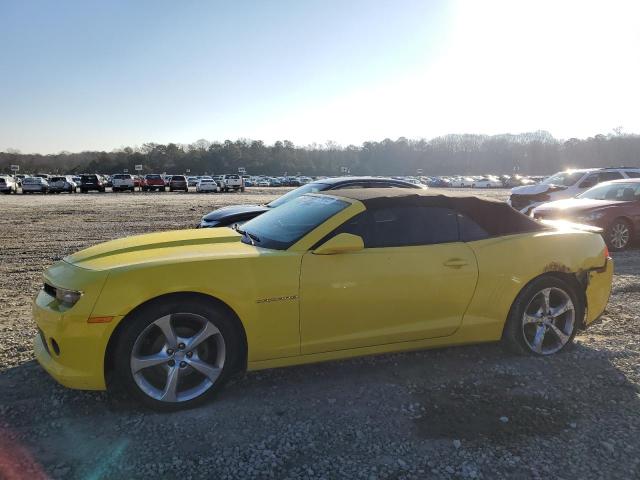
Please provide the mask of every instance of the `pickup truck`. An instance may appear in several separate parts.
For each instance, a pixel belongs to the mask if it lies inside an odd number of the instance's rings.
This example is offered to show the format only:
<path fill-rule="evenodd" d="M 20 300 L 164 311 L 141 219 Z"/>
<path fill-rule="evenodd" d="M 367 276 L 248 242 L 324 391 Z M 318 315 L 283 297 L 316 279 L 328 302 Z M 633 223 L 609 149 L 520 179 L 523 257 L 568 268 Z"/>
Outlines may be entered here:
<path fill-rule="evenodd" d="M 223 176 L 224 181 L 225 185 L 225 191 L 227 192 L 232 189 L 235 191 L 241 190 L 240 191 L 244 192 L 245 188 L 243 178 L 237 174 L 228 174 Z"/>
<path fill-rule="evenodd" d="M 128 191 L 135 192 L 135 182 L 133 176 L 129 174 L 115 174 L 112 178 L 112 192 Z"/>
<path fill-rule="evenodd" d="M 165 191 L 165 181 L 161 175 L 157 174 L 148 174 L 143 177 L 141 187 L 142 191 L 151 191 L 155 190 L 160 191 Z"/>

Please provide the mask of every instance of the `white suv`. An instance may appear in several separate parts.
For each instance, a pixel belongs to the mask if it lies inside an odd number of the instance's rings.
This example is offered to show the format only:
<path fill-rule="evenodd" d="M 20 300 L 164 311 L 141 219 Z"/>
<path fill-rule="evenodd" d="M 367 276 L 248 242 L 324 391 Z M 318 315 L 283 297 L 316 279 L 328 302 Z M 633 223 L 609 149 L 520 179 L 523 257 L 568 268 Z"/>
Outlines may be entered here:
<path fill-rule="evenodd" d="M 640 178 L 640 168 L 614 167 L 604 168 L 578 169 L 559 172 L 547 178 L 538 184 L 515 187 L 511 190 L 511 195 L 507 203 L 523 213 L 528 214 L 536 207 L 544 203 L 567 198 L 572 198 L 601 182 L 627 178 Z"/>
<path fill-rule="evenodd" d="M 135 182 L 133 176 L 129 174 L 116 174 L 112 176 L 112 192 L 127 191 L 135 192 Z"/>

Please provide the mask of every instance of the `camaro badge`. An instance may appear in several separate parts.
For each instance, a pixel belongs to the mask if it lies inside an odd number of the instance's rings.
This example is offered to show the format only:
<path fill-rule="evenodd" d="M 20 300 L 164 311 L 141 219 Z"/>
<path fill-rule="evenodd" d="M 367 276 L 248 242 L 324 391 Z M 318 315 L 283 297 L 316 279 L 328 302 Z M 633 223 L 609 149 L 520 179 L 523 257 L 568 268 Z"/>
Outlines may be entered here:
<path fill-rule="evenodd" d="M 259 304 L 264 303 L 270 303 L 274 302 L 283 301 L 294 300 L 298 298 L 298 296 L 296 295 L 289 295 L 291 296 L 272 297 L 274 298 L 259 299 L 255 302 Z"/>

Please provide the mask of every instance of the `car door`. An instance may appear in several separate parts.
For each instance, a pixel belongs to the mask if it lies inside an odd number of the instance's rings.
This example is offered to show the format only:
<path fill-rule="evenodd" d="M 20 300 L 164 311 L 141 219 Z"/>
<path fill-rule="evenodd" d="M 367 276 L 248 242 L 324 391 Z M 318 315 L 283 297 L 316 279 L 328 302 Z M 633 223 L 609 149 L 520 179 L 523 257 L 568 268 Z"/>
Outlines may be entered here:
<path fill-rule="evenodd" d="M 366 210 L 331 234 L 350 233 L 363 237 L 365 249 L 356 252 L 328 255 L 317 255 L 310 251 L 303 256 L 301 268 L 300 299 L 301 353 L 308 354 L 446 336 L 453 334 L 459 328 L 464 313 L 473 295 L 478 275 L 475 255 L 466 244 L 458 241 L 457 214 L 448 208 L 415 206 L 408 207 Z"/>

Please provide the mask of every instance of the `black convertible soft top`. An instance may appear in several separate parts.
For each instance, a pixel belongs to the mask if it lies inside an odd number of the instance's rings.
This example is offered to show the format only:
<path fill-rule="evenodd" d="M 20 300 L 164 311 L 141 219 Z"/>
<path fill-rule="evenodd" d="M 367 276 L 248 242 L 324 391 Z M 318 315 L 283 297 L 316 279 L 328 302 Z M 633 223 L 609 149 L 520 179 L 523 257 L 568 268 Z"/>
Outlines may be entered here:
<path fill-rule="evenodd" d="M 470 218 L 480 226 L 491 236 L 498 236 L 537 231 L 547 230 L 547 227 L 514 209 L 504 202 L 495 199 L 481 198 L 465 193 L 431 190 L 420 190 L 396 188 L 366 188 L 364 189 L 347 189 L 336 191 L 318 192 L 323 194 L 352 199 L 360 201 L 369 209 L 375 209 L 408 206 L 424 206 L 449 208 Z"/>

